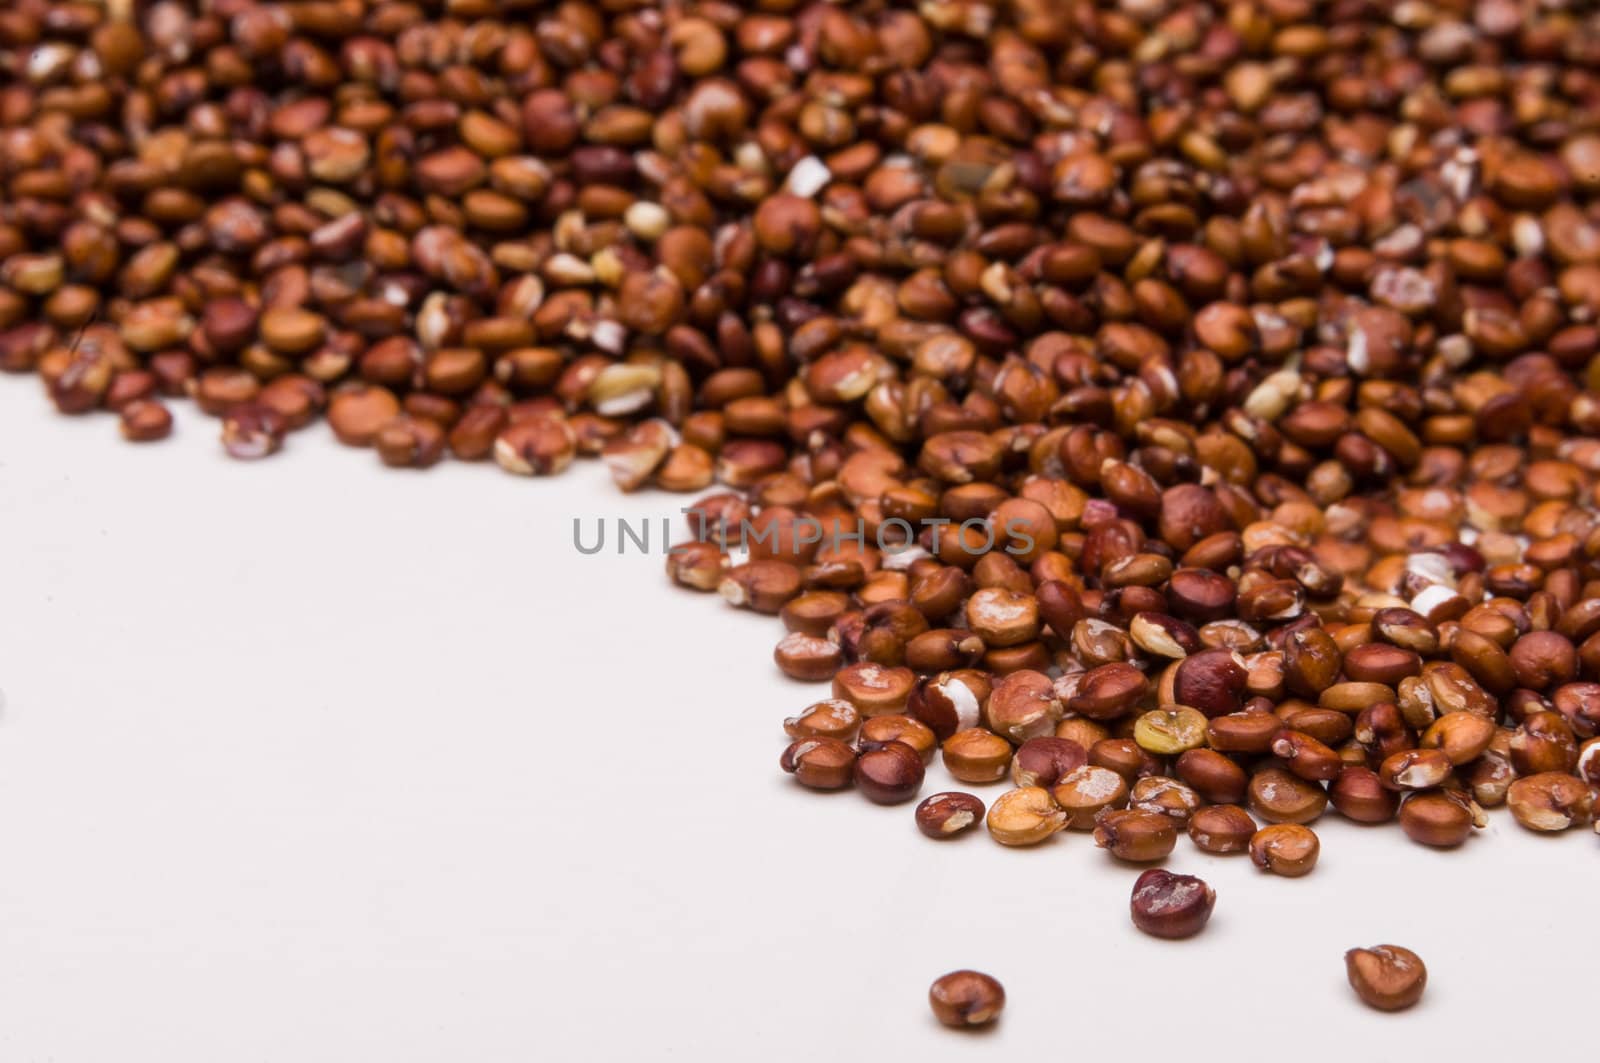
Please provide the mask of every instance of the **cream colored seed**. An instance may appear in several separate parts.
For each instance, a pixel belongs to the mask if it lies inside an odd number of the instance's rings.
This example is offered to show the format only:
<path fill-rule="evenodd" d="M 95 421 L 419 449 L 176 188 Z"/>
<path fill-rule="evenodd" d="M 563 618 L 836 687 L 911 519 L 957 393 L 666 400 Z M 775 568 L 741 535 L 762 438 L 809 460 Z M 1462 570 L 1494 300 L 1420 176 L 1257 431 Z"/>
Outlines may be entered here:
<path fill-rule="evenodd" d="M 1300 389 L 1301 377 L 1297 370 L 1285 369 L 1269 375 L 1258 385 L 1246 399 L 1244 409 L 1253 416 L 1269 422 L 1276 421 L 1286 410 Z"/>
<path fill-rule="evenodd" d="M 620 363 L 608 366 L 595 377 L 588 389 L 588 397 L 595 411 L 603 416 L 624 416 L 638 411 L 649 405 L 661 380 L 661 371 L 653 365 Z"/>
<path fill-rule="evenodd" d="M 1134 643 L 1147 652 L 1160 656 L 1177 659 L 1187 656 L 1187 652 L 1177 641 L 1161 622 L 1141 613 L 1135 616 L 1130 624 L 1128 632 Z"/>
<path fill-rule="evenodd" d="M 635 236 L 653 242 L 666 232 L 671 222 L 671 216 L 665 208 L 653 202 L 641 200 L 630 205 L 624 213 L 624 223 Z"/>
<path fill-rule="evenodd" d="M 590 256 L 590 265 L 600 283 L 608 287 L 614 288 L 618 286 L 625 272 L 622 260 L 615 248 L 607 246 Z"/>

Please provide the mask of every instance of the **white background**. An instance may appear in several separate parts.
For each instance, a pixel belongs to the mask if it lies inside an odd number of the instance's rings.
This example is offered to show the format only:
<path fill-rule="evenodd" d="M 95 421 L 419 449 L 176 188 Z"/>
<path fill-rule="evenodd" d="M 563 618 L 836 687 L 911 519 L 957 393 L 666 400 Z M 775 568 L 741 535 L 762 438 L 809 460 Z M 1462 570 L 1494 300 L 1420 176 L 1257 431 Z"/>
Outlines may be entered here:
<path fill-rule="evenodd" d="M 0 379 L 0 1045 L 6 1063 L 612 1060 L 1120 1059 L 1176 1050 L 1191 1059 L 1346 1059 L 1510 1058 L 1579 1044 L 1595 1003 L 1597 837 L 1533 837 L 1496 812 L 1492 827 L 1455 854 L 1414 847 L 1394 827 L 1363 829 L 1326 816 L 1320 868 L 1300 881 L 1259 874 L 1244 857 L 1205 857 L 1183 839 L 1168 866 L 1206 876 L 1220 896 L 1210 928 L 1191 942 L 1158 942 L 1132 930 L 1125 907 L 1135 874 L 1074 832 L 1033 850 L 1003 850 L 981 832 L 941 845 L 915 832 L 910 809 L 800 791 L 777 767 L 783 718 L 826 691 L 784 679 L 770 661 L 780 624 L 667 585 L 659 556 L 583 557 L 572 548 L 572 520 L 676 514 L 678 496 L 620 496 L 592 463 L 556 480 L 531 481 L 454 463 L 424 473 L 391 471 L 316 429 L 293 436 L 284 455 L 250 465 L 223 457 L 211 423 L 182 410 L 174 439 L 137 447 L 120 442 L 113 417 L 58 418 L 31 380 Z M 1343 950 L 1385 941 L 1415 948 L 1432 974 L 1423 1005 L 1400 1016 L 1366 1012 L 1344 984 Z M 962 1036 L 936 1026 L 924 998 L 934 976 L 969 965 L 1003 981 L 1010 1003 L 994 1033 Z M 952 786 L 936 764 L 923 793 Z"/>

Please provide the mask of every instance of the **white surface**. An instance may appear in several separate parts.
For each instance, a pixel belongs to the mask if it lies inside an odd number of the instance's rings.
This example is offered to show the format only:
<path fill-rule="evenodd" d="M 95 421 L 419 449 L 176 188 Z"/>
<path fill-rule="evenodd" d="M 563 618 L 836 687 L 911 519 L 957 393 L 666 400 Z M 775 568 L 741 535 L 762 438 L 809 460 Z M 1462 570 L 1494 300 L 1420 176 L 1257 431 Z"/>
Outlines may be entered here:
<path fill-rule="evenodd" d="M 1135 873 L 1072 833 L 1035 850 L 1003 850 L 981 833 L 940 845 L 915 832 L 910 809 L 800 791 L 777 769 L 782 718 L 826 690 L 785 681 L 769 661 L 780 625 L 666 585 L 659 556 L 582 557 L 571 546 L 571 519 L 676 513 L 679 497 L 620 497 L 593 464 L 559 480 L 523 481 L 480 466 L 393 473 L 317 431 L 294 436 L 285 455 L 249 466 L 222 457 L 211 422 L 183 414 L 173 440 L 135 448 L 118 440 L 113 417 L 57 418 L 31 380 L 0 379 L 0 1059 L 8 1063 L 280 1061 L 1123 1059 L 1176 1049 L 1187 1059 L 1351 1059 L 1503 1058 L 1578 1045 L 1592 1003 L 1598 839 L 1586 832 L 1539 839 L 1499 815 L 1463 852 L 1440 854 L 1326 816 L 1321 867 L 1297 882 L 1258 874 L 1244 858 L 1203 857 L 1184 838 L 1168 867 L 1204 874 L 1220 894 L 1214 920 L 1200 939 L 1170 944 L 1138 935 L 1125 911 Z M 1364 1011 L 1344 984 L 1343 949 L 1390 941 L 1418 950 L 1432 973 L 1423 1006 L 1395 1017 Z M 931 978 L 965 965 L 1000 977 L 1010 1000 L 998 1031 L 974 1038 L 941 1030 L 924 1003 Z M 936 765 L 924 793 L 951 786 Z"/>

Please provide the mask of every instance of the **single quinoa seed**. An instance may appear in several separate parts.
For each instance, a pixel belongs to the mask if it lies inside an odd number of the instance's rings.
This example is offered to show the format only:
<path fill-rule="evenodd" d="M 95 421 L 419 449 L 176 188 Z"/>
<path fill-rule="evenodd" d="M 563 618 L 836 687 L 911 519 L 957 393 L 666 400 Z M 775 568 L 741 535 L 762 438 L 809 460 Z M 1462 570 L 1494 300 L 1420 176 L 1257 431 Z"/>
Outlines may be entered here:
<path fill-rule="evenodd" d="M 929 988 L 929 1002 L 936 1018 L 945 1026 L 955 1028 L 981 1027 L 995 1022 L 1005 1005 L 1005 993 L 1001 984 L 989 975 L 970 970 L 960 970 L 941 976 Z"/>

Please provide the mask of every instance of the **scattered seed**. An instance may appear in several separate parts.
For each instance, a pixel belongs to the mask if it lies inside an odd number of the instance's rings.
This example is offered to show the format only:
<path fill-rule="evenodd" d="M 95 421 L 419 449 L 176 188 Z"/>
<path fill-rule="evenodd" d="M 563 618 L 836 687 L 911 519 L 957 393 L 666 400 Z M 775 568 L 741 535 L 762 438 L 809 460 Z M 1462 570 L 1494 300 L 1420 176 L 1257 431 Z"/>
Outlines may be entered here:
<path fill-rule="evenodd" d="M 945 792 L 930 796 L 917 806 L 915 817 L 918 828 L 924 835 L 936 839 L 950 838 L 967 831 L 984 819 L 985 809 L 982 801 L 973 795 L 961 792 Z"/>
<path fill-rule="evenodd" d="M 1427 983 L 1426 968 L 1421 959 L 1411 950 L 1392 945 L 1380 945 L 1369 948 L 1349 950 L 1345 955 L 1347 975 L 1350 984 L 1364 1004 L 1379 1010 L 1393 1011 L 1411 1007 L 1420 1000 Z"/>
<path fill-rule="evenodd" d="M 970 970 L 958 970 L 942 976 L 933 982 L 929 991 L 930 1006 L 939 1022 L 948 1027 L 963 1028 L 984 1026 L 996 1020 L 1005 1005 L 1005 993 L 1001 984 L 989 975 Z"/>
<path fill-rule="evenodd" d="M 986 823 L 992 837 L 1003 845 L 1014 846 L 1029 846 L 1043 841 L 1064 827 L 1067 815 L 1053 802 L 1049 791 L 1040 786 L 1028 786 L 1012 790 L 1002 795 L 993 802 L 988 811 Z"/>
<path fill-rule="evenodd" d="M 1261 829 L 1250 839 L 1249 852 L 1253 863 L 1258 867 L 1284 877 L 1300 877 L 1309 873 L 1315 867 L 1320 851 L 1320 843 L 1316 834 L 1308 828 L 1298 824 L 1276 824 Z"/>
<path fill-rule="evenodd" d="M 1094 836 L 1097 845 L 1108 850 L 1114 856 L 1125 861 L 1141 863 L 1161 860 L 1171 853 L 1176 844 L 1177 828 L 1172 819 L 1159 813 L 1140 810 L 1108 808 L 1098 814 L 1095 821 Z"/>
<path fill-rule="evenodd" d="M 1142 931 L 1155 937 L 1178 939 L 1194 936 L 1204 928 L 1212 913 L 1216 899 L 1215 890 L 1195 876 L 1175 874 L 1163 869 L 1150 869 L 1141 874 L 1134 885 L 1130 903 L 1132 921 Z"/>
<path fill-rule="evenodd" d="M 157 400 L 136 400 L 123 407 L 120 414 L 120 429 L 124 438 L 132 442 L 150 442 L 166 438 L 172 431 L 173 419 L 169 410 Z"/>

